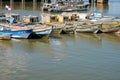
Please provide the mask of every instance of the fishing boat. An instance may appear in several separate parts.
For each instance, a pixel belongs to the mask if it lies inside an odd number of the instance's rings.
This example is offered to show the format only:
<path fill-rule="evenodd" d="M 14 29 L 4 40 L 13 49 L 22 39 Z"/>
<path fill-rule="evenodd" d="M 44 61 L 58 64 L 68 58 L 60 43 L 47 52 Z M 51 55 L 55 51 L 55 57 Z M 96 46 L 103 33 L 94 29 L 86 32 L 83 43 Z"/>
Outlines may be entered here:
<path fill-rule="evenodd" d="M 90 5 L 86 3 L 84 3 L 82 4 L 76 5 L 76 11 L 83 11 L 88 10 Z"/>
<path fill-rule="evenodd" d="M 52 24 L 48 24 L 52 26 L 52 32 L 50 33 L 56 34 L 60 34 L 62 31 L 62 26 L 64 25 L 62 25 L 58 23 L 59 24 L 55 23 L 57 24 L 53 23 L 54 24 L 50 23 Z"/>
<path fill-rule="evenodd" d="M 47 10 L 50 12 L 62 12 L 62 9 L 65 7 L 58 4 L 52 4 L 50 8 Z"/>
<path fill-rule="evenodd" d="M 69 5 L 62 5 L 55 3 L 45 3 L 44 5 L 43 3 L 42 10 L 43 11 L 56 12 L 71 12 L 75 10 L 74 8 L 73 10 L 73 7 Z"/>
<path fill-rule="evenodd" d="M 74 33 L 76 28 L 76 26 L 74 24 L 70 23 L 66 23 L 64 27 L 63 28 L 61 33 L 66 34 L 70 33 Z"/>
<path fill-rule="evenodd" d="M 12 35 L 11 37 L 14 38 L 22 38 L 26 39 L 30 37 L 28 36 L 32 33 L 32 29 L 29 29 L 25 30 L 17 30 L 11 31 Z"/>
<path fill-rule="evenodd" d="M 114 33 L 119 32 L 120 28 L 120 25 L 116 25 L 118 26 L 115 26 L 107 28 L 103 28 L 101 29 L 102 33 Z"/>
<path fill-rule="evenodd" d="M 40 38 L 44 37 L 48 38 L 50 34 L 52 31 L 52 26 L 48 26 L 43 24 L 34 24 L 36 25 L 31 25 L 32 30 L 33 28 L 33 31 L 29 37 L 30 38 Z M 28 26 L 29 28 L 30 26 L 30 25 Z"/>
<path fill-rule="evenodd" d="M 75 10 L 70 7 L 64 6 L 57 6 L 57 8 L 55 8 L 55 7 L 48 10 L 51 12 L 71 12 Z"/>
<path fill-rule="evenodd" d="M 50 33 L 56 34 L 60 34 L 62 31 L 62 27 L 64 27 L 64 24 L 60 22 L 54 22 L 46 24 L 46 25 L 52 26 L 52 32 Z"/>
<path fill-rule="evenodd" d="M 62 27 L 58 27 L 60 26 L 56 27 L 53 27 L 52 32 L 52 33 L 59 34 L 62 32 Z"/>
<path fill-rule="evenodd" d="M 1 34 L 11 34 L 11 37 L 14 38 L 26 38 L 27 39 L 32 32 L 32 29 L 26 29 L 28 28 L 24 29 L 26 28 L 22 29 L 23 28 L 20 29 L 17 25 L 15 29 L 14 27 L 16 26 L 12 25 L 11 28 L 9 25 L 9 27 L 1 25 L 0 26 L 1 26 L 0 33 Z M 13 27 L 12 28 L 12 26 L 13 26 Z"/>
<path fill-rule="evenodd" d="M 91 25 L 77 25 L 76 30 L 76 32 L 89 33 L 96 33 L 96 31 L 98 31 L 101 27 L 101 25 L 99 24 L 93 24 Z"/>

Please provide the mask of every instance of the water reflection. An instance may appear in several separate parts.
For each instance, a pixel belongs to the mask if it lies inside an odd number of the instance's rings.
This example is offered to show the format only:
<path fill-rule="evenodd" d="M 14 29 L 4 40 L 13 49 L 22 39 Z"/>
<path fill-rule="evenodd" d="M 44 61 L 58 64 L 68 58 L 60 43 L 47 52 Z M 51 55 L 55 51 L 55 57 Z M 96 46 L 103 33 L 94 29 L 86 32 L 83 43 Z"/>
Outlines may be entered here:
<path fill-rule="evenodd" d="M 76 36 L 76 37 L 82 39 L 80 40 L 87 41 L 85 42 L 91 45 L 93 45 L 99 47 L 101 46 L 102 39 L 100 34 L 86 33 L 78 33 Z"/>
<path fill-rule="evenodd" d="M 64 52 L 61 51 L 61 49 L 64 45 L 64 41 L 63 38 L 59 37 L 52 36 L 48 39 L 31 39 L 25 40 L 27 39 L 20 39 L 22 40 L 18 39 L 13 39 L 13 47 L 15 48 L 11 49 L 16 53 L 19 53 L 17 52 L 22 53 L 20 52 L 24 53 L 31 54 L 46 55 L 51 58 L 53 58 L 57 60 L 61 60 L 65 55 Z"/>
<path fill-rule="evenodd" d="M 19 50 L 17 51 L 22 50 L 21 52 L 25 52 L 30 54 L 36 52 L 34 53 L 38 53 L 40 49 L 39 50 L 40 46 L 47 45 L 45 46 L 49 45 L 49 40 L 47 39 L 31 39 L 25 40 L 27 39 L 20 39 L 22 40 L 18 39 L 13 39 L 13 45 L 16 50 L 15 51 Z"/>
<path fill-rule="evenodd" d="M 107 13 L 109 9 L 109 4 L 108 3 L 104 4 L 97 3 L 96 5 L 96 9 L 104 13 Z"/>
<path fill-rule="evenodd" d="M 52 80 L 54 76 L 55 77 L 55 79 L 61 80 L 62 79 L 67 79 L 71 80 L 75 79 L 77 80 L 81 79 L 85 79 L 90 76 L 89 73 L 92 76 L 90 80 L 93 80 L 93 78 L 97 78 L 98 80 L 98 77 L 93 77 L 97 75 L 96 74 L 101 77 L 104 78 L 104 77 L 103 73 L 106 76 L 110 76 L 106 74 L 105 73 L 110 73 L 112 74 L 115 70 L 115 72 L 119 70 L 119 57 L 120 45 L 119 40 L 120 42 L 120 36 L 119 36 L 115 34 L 93 34 L 79 33 L 75 35 L 73 34 L 68 34 L 56 36 L 51 35 L 49 39 L 14 39 L 6 41 L 1 40 L 0 43 L 0 79 L 3 80 L 17 80 L 15 79 L 21 80 L 21 78 L 27 80 L 31 80 L 29 79 L 35 80 L 44 79 L 42 80 L 50 79 Z M 102 74 L 97 74 L 100 72 Z M 65 77 L 64 75 L 68 74 Z M 67 76 L 70 76 L 69 79 Z M 111 69 L 112 67 L 112 71 L 110 71 Z M 57 77 L 56 78 L 55 76 L 59 76 Z M 114 76 L 115 75 L 111 76 L 114 77 Z M 111 66 L 114 65 L 116 66 Z"/>
<path fill-rule="evenodd" d="M 118 36 L 119 40 L 120 38 L 120 34 L 118 33 L 114 34 L 117 36 Z"/>
<path fill-rule="evenodd" d="M 101 34 L 102 38 L 103 39 L 109 41 L 116 42 L 114 43 L 119 43 L 120 39 L 120 38 L 119 34 L 109 33 L 111 34 Z"/>
<path fill-rule="evenodd" d="M 15 76 L 17 75 L 18 77 L 19 72 L 24 71 L 22 72 L 26 72 L 28 70 L 27 67 L 28 62 L 29 64 L 29 59 L 30 59 L 28 54 L 26 53 L 23 54 L 23 53 L 19 51 L 20 52 L 17 52 L 13 49 L 15 48 L 12 42 L 13 41 L 0 41 L 0 65 L 1 63 L 0 68 L 0 79 L 2 80 L 6 80 L 11 79 L 9 80 L 14 80 Z M 23 76 L 22 74 L 21 77 Z"/>
<path fill-rule="evenodd" d="M 10 41 L 9 40 L 3 41 L 5 40 L 0 40 L 0 52 L 1 54 L 5 52 L 6 53 L 12 52 L 11 51 L 11 49 L 12 45 Z"/>

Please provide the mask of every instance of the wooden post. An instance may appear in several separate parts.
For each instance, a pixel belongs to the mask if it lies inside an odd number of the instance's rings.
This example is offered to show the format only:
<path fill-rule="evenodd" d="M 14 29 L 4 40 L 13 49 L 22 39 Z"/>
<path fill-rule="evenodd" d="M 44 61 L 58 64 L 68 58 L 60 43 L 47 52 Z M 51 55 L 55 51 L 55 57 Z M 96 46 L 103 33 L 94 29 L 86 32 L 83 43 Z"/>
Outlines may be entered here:
<path fill-rule="evenodd" d="M 38 0 L 33 0 L 33 10 L 35 10 L 37 5 L 36 2 Z"/>
<path fill-rule="evenodd" d="M 47 3 L 47 0 L 44 0 L 45 3 Z"/>
<path fill-rule="evenodd" d="M 89 0 L 90 4 L 91 4 L 91 8 L 94 8 L 94 0 Z"/>
<path fill-rule="evenodd" d="M 22 0 L 22 9 L 25 9 L 25 0 Z"/>
<path fill-rule="evenodd" d="M 97 3 L 108 3 L 108 0 L 96 0 Z"/>
<path fill-rule="evenodd" d="M 103 12 L 104 10 L 107 11 L 109 6 L 109 4 L 107 3 L 103 4 L 99 3 L 96 3 L 96 7 L 98 10 Z"/>
<path fill-rule="evenodd" d="M 10 0 L 10 4 L 11 10 L 14 6 L 14 0 Z"/>
<path fill-rule="evenodd" d="M 2 9 L 2 0 L 0 0 L 0 9 Z"/>

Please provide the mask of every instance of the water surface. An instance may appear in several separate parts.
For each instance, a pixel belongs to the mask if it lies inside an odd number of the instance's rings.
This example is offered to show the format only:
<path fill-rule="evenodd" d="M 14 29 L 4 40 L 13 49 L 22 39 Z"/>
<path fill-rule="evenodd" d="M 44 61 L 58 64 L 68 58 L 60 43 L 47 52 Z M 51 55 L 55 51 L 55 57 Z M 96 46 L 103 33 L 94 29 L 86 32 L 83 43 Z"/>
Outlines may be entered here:
<path fill-rule="evenodd" d="M 18 39 L 13 39 L 9 41 L 0 41 L 0 80 L 50 80 L 119 80 L 120 78 L 120 68 L 119 70 L 120 64 L 120 59 L 119 61 L 120 53 L 120 35 L 110 34 L 102 34 L 98 35 L 94 34 L 79 34 L 75 35 L 63 35 L 59 37 L 51 37 L 47 40 L 41 39 L 34 40 Z"/>
<path fill-rule="evenodd" d="M 4 40 L 0 40 L 0 80 L 120 80 L 120 35 L 114 34 L 87 34 L 79 33 L 75 35 L 71 34 L 63 35 L 58 35 L 52 36 L 48 39 L 18 39 Z M 14 4 L 11 12 L 15 12 L 20 14 L 23 15 L 30 15 L 28 14 L 36 15 L 40 15 L 40 5 L 41 4 L 37 3 L 37 8 L 32 9 L 34 8 L 29 4 L 32 4 L 32 2 L 26 2 L 25 6 L 21 8 L 21 3 L 19 2 L 14 3 Z M 120 1 L 116 2 L 110 2 L 107 4 L 105 4 L 109 6 L 103 6 L 99 8 L 105 15 L 116 16 L 120 16 L 120 10 L 117 8 L 120 7 L 119 2 Z M 5 4 L 8 4 L 8 2 L 4 2 L 2 7 L 2 11 L 4 11 L 4 8 L 3 8 Z"/>

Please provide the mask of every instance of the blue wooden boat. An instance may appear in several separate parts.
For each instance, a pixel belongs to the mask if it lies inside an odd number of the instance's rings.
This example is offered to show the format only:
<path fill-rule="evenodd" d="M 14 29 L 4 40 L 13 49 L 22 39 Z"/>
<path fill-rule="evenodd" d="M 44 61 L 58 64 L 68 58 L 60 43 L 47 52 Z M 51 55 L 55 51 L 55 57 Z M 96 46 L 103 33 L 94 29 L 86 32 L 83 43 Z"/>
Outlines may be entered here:
<path fill-rule="evenodd" d="M 33 30 L 32 34 L 36 34 L 38 36 L 42 38 L 43 37 L 47 37 L 48 38 L 50 33 L 52 32 L 52 27 L 43 27 L 45 28 L 33 29 Z"/>
<path fill-rule="evenodd" d="M 28 29 L 26 30 L 21 30 L 11 31 L 12 35 L 12 38 L 25 38 L 26 39 L 30 37 L 28 36 L 32 33 L 32 29 Z"/>
<path fill-rule="evenodd" d="M 25 29 L 27 30 L 23 29 L 19 30 L 21 29 L 15 29 L 13 30 L 9 28 L 3 27 L 1 27 L 0 32 L 0 34 L 10 34 L 12 38 L 29 38 L 29 36 L 32 32 L 32 29 Z"/>
<path fill-rule="evenodd" d="M 39 25 L 34 25 L 32 29 L 33 29 L 33 31 L 30 36 L 30 38 L 38 38 L 47 37 L 48 38 L 50 33 L 52 32 L 52 26 L 50 26 L 38 24 Z"/>

